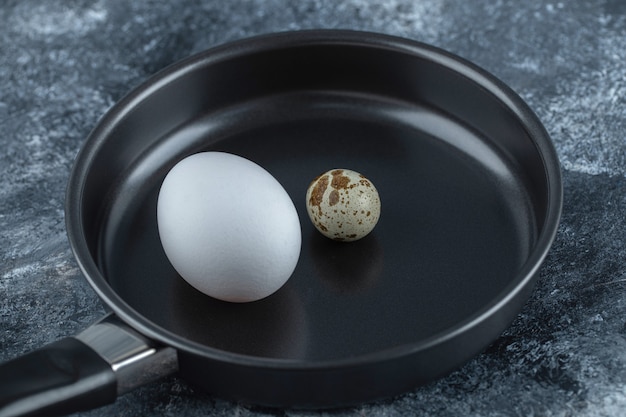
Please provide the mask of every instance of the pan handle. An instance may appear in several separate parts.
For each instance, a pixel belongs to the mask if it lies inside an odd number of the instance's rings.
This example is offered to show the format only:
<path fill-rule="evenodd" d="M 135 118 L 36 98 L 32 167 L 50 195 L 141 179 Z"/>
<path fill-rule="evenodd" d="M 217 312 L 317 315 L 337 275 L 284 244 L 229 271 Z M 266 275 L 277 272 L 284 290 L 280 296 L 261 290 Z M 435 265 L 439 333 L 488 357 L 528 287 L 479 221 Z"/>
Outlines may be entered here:
<path fill-rule="evenodd" d="M 11 361 L 0 365 L 0 417 L 35 416 L 58 416 L 99 407 L 114 402 L 117 396 L 178 371 L 178 361 L 175 349 L 158 345 L 128 327 L 113 315 L 109 315 L 76 336 L 63 339 Z"/>

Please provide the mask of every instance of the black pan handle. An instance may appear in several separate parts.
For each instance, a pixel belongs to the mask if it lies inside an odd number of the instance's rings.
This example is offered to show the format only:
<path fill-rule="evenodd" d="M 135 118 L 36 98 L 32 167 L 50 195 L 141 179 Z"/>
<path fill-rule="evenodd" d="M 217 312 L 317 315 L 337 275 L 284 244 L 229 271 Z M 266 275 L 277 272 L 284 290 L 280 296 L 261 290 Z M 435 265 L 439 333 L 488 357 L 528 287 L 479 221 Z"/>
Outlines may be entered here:
<path fill-rule="evenodd" d="M 0 365 L 0 417 L 35 416 L 58 416 L 99 407 L 113 402 L 117 397 L 137 387 L 177 371 L 178 367 L 177 353 L 173 348 L 160 346 L 121 323 L 115 316 L 109 315 L 77 336 L 63 339 L 11 361 Z"/>
<path fill-rule="evenodd" d="M 61 415 L 105 405 L 115 400 L 117 391 L 115 374 L 108 363 L 84 343 L 74 338 L 66 338 L 6 363 L 0 366 L 0 417 L 12 416 Z"/>

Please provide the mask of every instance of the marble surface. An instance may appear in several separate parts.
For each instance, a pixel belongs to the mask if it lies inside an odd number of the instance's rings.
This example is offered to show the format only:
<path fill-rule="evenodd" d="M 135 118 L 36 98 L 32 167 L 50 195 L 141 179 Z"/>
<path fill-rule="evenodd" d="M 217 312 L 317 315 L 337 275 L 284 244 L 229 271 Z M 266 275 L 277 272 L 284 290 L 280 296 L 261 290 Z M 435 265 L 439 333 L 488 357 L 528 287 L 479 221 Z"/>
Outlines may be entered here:
<path fill-rule="evenodd" d="M 125 93 L 159 69 L 190 54 L 223 42 L 262 33 L 308 28 L 342 28 L 378 31 L 428 42 L 473 61 L 505 81 L 531 105 L 552 135 L 563 166 L 564 212 L 557 238 L 540 274 L 535 292 L 509 329 L 484 352 L 451 375 L 393 399 L 326 412 L 274 410 L 239 405 L 196 391 L 175 376 L 125 395 L 112 405 L 80 414 L 86 416 L 257 416 L 276 415 L 305 416 L 401 415 L 436 416 L 613 416 L 626 415 L 626 2 L 619 0 L 524 1 L 456 0 L 231 0 L 227 1 L 4 0 L 0 7 L 0 141 L 0 362 L 58 339 L 75 334 L 103 315 L 102 304 L 81 275 L 69 249 L 64 226 L 64 191 L 74 156 L 101 115 Z"/>

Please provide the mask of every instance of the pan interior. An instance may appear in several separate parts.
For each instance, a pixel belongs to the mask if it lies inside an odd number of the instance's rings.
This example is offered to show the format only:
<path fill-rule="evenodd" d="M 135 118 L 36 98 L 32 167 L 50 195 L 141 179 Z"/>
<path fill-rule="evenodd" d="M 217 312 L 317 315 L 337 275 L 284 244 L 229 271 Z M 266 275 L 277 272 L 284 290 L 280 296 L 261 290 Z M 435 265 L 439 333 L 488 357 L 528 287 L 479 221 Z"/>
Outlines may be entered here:
<path fill-rule="evenodd" d="M 165 133 L 136 159 L 109 190 L 98 250 L 99 265 L 110 286 L 128 305 L 153 323 L 197 345 L 257 357 L 309 361 L 345 358 L 424 341 L 455 327 L 494 302 L 517 277 L 536 240 L 537 226 L 527 178 L 518 163 L 477 130 L 437 108 L 372 94 L 317 90 L 284 92 L 255 98 L 200 115 Z M 157 233 L 156 200 L 161 182 L 170 167 L 187 154 L 209 150 L 227 151 L 249 158 L 271 172 L 291 195 L 300 216 L 303 239 L 301 257 L 292 278 L 277 293 L 261 301 L 245 304 L 219 302 L 196 291 L 178 276 L 165 257 Z M 310 223 L 305 209 L 305 194 L 308 184 L 317 175 L 333 167 L 356 170 L 370 178 L 379 190 L 383 209 L 379 223 L 369 236 L 354 243 L 336 243 L 321 236 Z"/>

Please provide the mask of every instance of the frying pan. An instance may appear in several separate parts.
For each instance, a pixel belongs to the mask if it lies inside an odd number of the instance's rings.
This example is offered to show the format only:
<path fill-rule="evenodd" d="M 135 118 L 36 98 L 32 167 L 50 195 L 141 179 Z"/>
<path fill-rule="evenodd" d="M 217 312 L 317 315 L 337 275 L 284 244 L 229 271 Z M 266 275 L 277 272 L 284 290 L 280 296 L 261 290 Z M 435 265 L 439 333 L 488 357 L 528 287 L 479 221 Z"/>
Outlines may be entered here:
<path fill-rule="evenodd" d="M 265 35 L 220 46 L 166 68 L 117 103 L 95 127 L 77 158 L 67 187 L 66 218 L 69 241 L 84 275 L 111 312 L 79 335 L 62 340 L 0 366 L 0 415 L 67 413 L 104 404 L 135 387 L 175 372 L 194 385 L 217 396 L 255 404 L 284 407 L 336 407 L 397 395 L 448 373 L 482 351 L 510 324 L 525 302 L 556 233 L 562 207 L 562 189 L 558 159 L 546 131 L 528 106 L 507 86 L 473 64 L 441 50 L 414 41 L 373 33 L 319 30 Z M 230 304 L 202 295 L 184 282 L 167 262 L 157 234 L 155 202 L 162 179 L 176 162 L 193 153 L 212 150 L 234 153 L 260 164 L 280 181 L 294 201 L 301 220 L 303 243 L 298 266 L 288 283 L 271 297 L 248 304 Z M 383 209 L 377 228 L 363 240 L 346 244 L 325 239 L 308 222 L 304 200 L 307 186 L 316 175 L 333 168 L 348 168 L 365 174 L 378 187 Z"/>

